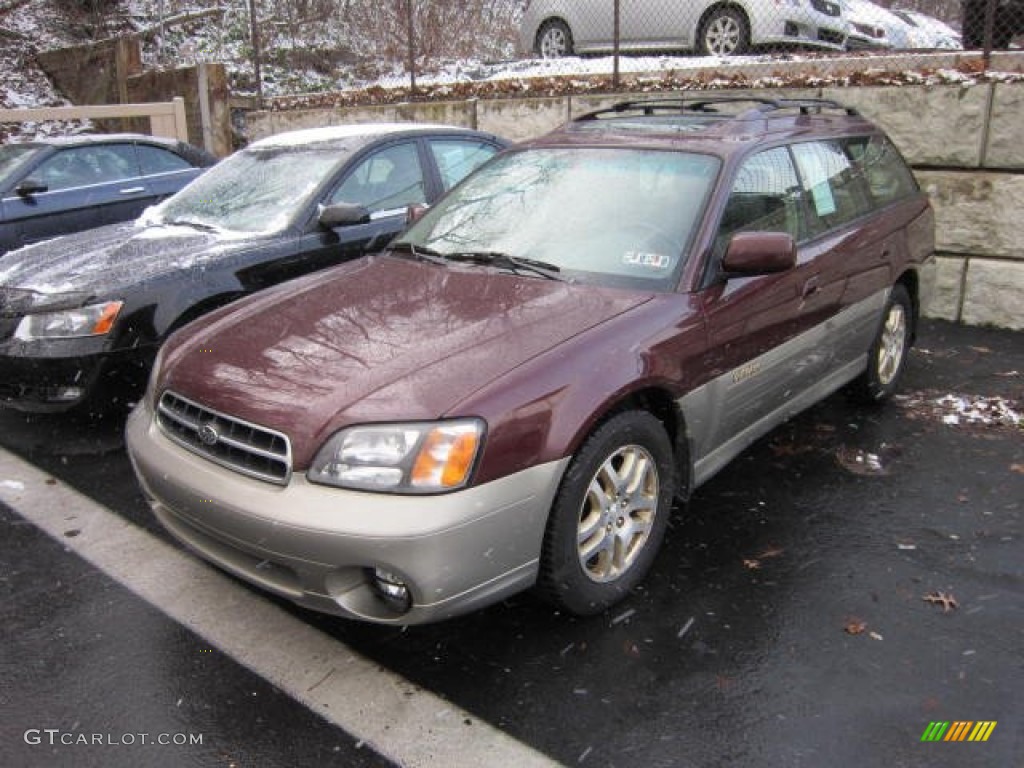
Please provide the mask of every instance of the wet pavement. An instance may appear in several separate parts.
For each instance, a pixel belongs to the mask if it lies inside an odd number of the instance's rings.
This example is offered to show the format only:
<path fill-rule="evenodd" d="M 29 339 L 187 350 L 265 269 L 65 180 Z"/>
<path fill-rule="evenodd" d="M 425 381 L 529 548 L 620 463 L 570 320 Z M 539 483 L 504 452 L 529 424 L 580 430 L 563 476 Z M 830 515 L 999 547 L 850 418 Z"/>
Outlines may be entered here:
<path fill-rule="evenodd" d="M 4 567 L 0 582 L 3 654 L 0 671 L 3 688 L 0 764 L 11 768 L 35 766 L 105 767 L 110 766 L 291 766 L 342 765 L 357 768 L 385 768 L 393 764 L 357 744 L 355 739 L 329 724 L 140 599 L 0 504 Z"/>
<path fill-rule="evenodd" d="M 901 397 L 883 408 L 858 407 L 839 394 L 768 435 L 702 488 L 685 509 L 678 509 L 651 576 L 634 596 L 602 617 L 580 619 L 559 615 L 528 593 L 457 621 L 403 630 L 355 624 L 281 604 L 291 615 L 568 766 L 1024 766 L 1024 427 L 1012 422 L 1024 409 L 1024 335 L 928 322 L 912 355 Z M 387 761 L 226 657 L 95 570 L 9 510 L 0 510 L 2 629 L 0 765 L 388 765 Z M 119 424 L 0 414 L 0 444 L 165 540 L 140 499 L 121 445 Z M 23 742 L 26 729 L 70 724 L 101 730 L 204 734 L 204 744 L 141 753 L 124 747 L 97 747 L 53 756 Z M 922 743 L 921 736 L 932 721 L 996 721 L 985 743 Z"/>

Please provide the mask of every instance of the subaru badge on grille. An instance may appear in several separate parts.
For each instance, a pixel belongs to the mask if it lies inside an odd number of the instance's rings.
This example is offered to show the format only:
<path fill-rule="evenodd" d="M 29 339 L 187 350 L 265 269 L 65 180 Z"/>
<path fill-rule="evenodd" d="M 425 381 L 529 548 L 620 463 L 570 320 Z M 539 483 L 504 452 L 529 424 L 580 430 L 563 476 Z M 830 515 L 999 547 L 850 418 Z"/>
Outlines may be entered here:
<path fill-rule="evenodd" d="M 201 442 L 208 446 L 212 446 L 216 445 L 220 437 L 218 432 L 211 421 L 200 426 L 198 432 L 198 437 Z"/>

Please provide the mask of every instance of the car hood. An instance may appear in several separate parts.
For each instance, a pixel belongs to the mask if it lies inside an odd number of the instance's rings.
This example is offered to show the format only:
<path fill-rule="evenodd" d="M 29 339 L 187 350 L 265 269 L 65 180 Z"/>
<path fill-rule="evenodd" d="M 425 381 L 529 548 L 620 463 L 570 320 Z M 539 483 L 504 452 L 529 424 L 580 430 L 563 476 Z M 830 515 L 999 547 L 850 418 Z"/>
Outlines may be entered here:
<path fill-rule="evenodd" d="M 9 293 L 20 292 L 30 306 L 44 306 L 53 303 L 65 303 L 60 298 L 69 294 L 88 298 L 97 296 L 114 297 L 128 287 L 164 273 L 191 268 L 201 268 L 204 262 L 216 256 L 250 247 L 254 239 L 233 237 L 184 226 L 142 225 L 132 222 L 107 226 L 50 240 L 10 252 L 0 258 L 0 283 Z"/>
<path fill-rule="evenodd" d="M 649 300 L 652 294 L 594 287 L 500 273 L 490 268 L 425 264 L 391 256 L 370 257 L 255 295 L 174 335 L 165 352 L 157 389 L 169 389 L 224 413 L 289 434 L 296 468 L 305 468 L 326 437 L 348 424 L 400 420 L 427 420 L 457 414 L 458 403 L 508 371 L 581 332 Z"/>

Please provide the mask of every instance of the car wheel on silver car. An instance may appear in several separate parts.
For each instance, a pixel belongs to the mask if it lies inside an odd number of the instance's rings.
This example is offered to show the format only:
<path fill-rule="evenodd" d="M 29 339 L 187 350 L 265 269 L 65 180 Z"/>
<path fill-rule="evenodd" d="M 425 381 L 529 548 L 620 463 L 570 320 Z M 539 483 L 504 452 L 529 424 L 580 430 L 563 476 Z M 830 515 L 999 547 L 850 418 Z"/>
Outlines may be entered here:
<path fill-rule="evenodd" d="M 624 597 L 644 577 L 659 549 L 667 523 L 674 491 L 674 472 L 672 448 L 664 427 L 653 415 L 642 411 L 624 411 L 605 422 L 586 440 L 570 464 L 554 504 L 545 534 L 539 583 L 543 594 L 558 606 L 578 615 L 597 614 Z"/>
<path fill-rule="evenodd" d="M 893 287 L 882 318 L 882 324 L 869 351 L 867 369 L 855 385 L 860 398 L 869 402 L 878 402 L 888 399 L 897 390 L 911 344 L 914 322 L 913 306 L 906 288 L 900 283 Z"/>
<path fill-rule="evenodd" d="M 749 25 L 745 16 L 739 9 L 728 7 L 720 7 L 712 12 L 702 26 L 699 43 L 701 52 L 707 55 L 727 56 L 743 54 L 748 50 L 750 43 Z"/>
<path fill-rule="evenodd" d="M 537 54 L 544 58 L 557 58 L 572 55 L 573 49 L 572 36 L 568 26 L 560 20 L 549 20 L 543 24 L 538 33 L 535 49 Z"/>

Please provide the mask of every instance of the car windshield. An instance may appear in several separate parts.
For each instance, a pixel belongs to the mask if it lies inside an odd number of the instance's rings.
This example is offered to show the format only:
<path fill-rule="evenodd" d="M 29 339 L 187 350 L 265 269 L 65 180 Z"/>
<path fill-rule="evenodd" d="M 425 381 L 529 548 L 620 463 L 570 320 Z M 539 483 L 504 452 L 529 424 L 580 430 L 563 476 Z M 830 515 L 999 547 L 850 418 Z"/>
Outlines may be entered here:
<path fill-rule="evenodd" d="M 518 259 L 529 259 L 558 269 L 563 278 L 613 285 L 673 290 L 719 167 L 719 160 L 704 155 L 665 151 L 615 148 L 534 148 L 503 155 L 474 174 L 420 219 L 399 241 L 451 259 L 476 254 L 502 254 Z"/>
<path fill-rule="evenodd" d="M 12 175 L 39 150 L 38 146 L 10 144 L 0 146 L 0 187 L 3 187 Z"/>
<path fill-rule="evenodd" d="M 352 147 L 335 142 L 306 145 L 274 145 L 245 149 L 219 163 L 165 202 L 148 212 L 143 221 L 147 224 L 181 224 L 206 229 L 265 235 L 274 234 L 286 229 L 307 206 L 326 180 L 351 153 Z"/>

